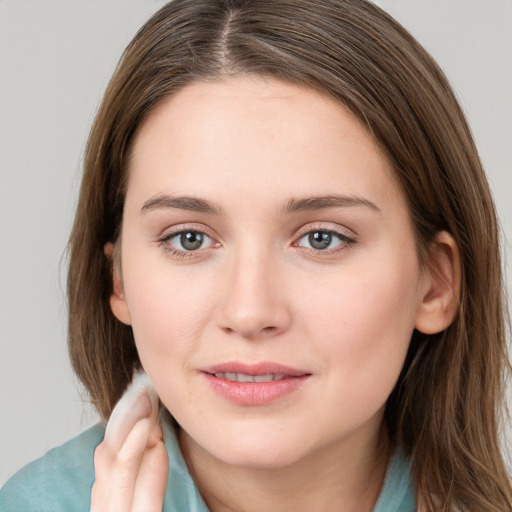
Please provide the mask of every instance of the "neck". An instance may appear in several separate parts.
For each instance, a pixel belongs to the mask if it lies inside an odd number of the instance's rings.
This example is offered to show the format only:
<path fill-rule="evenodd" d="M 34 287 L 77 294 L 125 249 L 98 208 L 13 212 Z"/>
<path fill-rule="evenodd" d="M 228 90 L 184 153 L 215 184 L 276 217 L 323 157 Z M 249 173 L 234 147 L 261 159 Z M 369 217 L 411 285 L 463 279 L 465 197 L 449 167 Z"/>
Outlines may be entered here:
<path fill-rule="evenodd" d="M 335 510 L 341 512 L 372 512 L 382 487 L 390 453 L 389 443 L 386 435 L 377 436 L 371 444 L 341 442 L 334 446 L 330 445 L 287 466 L 275 468 L 252 468 L 233 466 L 214 457 L 197 444 L 184 432 L 180 431 L 179 436 L 181 448 L 192 476 L 199 490 L 211 512 L 254 512 L 264 510 L 271 510 L 275 512 L 294 510 Z"/>

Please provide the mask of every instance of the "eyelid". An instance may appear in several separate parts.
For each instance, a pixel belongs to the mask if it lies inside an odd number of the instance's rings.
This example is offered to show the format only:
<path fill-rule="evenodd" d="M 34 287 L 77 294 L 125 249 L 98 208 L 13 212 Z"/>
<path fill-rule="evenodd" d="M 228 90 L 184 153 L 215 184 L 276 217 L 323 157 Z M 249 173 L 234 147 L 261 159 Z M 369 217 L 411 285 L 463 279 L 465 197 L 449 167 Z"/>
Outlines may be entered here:
<path fill-rule="evenodd" d="M 206 226 L 202 224 L 190 223 L 180 224 L 166 228 L 158 237 L 158 240 L 168 239 L 181 233 L 190 231 L 199 233 L 203 234 L 216 241 L 218 237 Z"/>
<path fill-rule="evenodd" d="M 306 251 L 310 251 L 318 255 L 331 255 L 345 250 L 358 242 L 358 235 L 353 231 L 343 226 L 342 226 L 328 222 L 316 222 L 314 223 L 306 224 L 299 229 L 294 237 L 294 240 L 291 246 L 300 247 Z M 342 243 L 340 247 L 336 247 L 332 249 L 327 249 L 323 250 L 310 248 L 298 244 L 302 238 L 313 232 L 323 232 L 331 234 L 338 237 Z"/>
<path fill-rule="evenodd" d="M 316 231 L 322 231 L 334 233 L 346 238 L 357 240 L 359 236 L 352 230 L 343 226 L 329 222 L 313 222 L 308 224 L 307 224 L 298 229 L 294 238 L 297 239 L 308 233 Z"/>
<path fill-rule="evenodd" d="M 174 256 L 182 258 L 192 258 L 197 257 L 204 252 L 221 246 L 221 244 L 211 230 L 205 226 L 192 223 L 193 224 L 181 224 L 165 229 L 158 238 L 158 243 L 163 247 L 165 251 Z M 212 242 L 211 246 L 195 250 L 183 250 L 169 243 L 171 239 L 185 232 L 194 232 L 199 233 L 209 238 Z"/>

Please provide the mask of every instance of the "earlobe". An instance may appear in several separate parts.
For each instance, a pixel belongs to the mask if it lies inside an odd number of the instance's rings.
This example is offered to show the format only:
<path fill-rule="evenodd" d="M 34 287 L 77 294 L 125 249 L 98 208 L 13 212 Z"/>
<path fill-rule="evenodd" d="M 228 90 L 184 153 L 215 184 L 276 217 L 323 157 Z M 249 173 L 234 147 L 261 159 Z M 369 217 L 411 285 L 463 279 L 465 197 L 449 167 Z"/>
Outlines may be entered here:
<path fill-rule="evenodd" d="M 458 311 L 461 275 L 461 269 L 459 251 L 456 242 L 449 233 L 442 231 L 436 235 L 429 252 L 429 264 L 425 271 L 425 278 L 421 298 L 416 315 L 415 328 L 425 334 L 436 334 L 447 328 L 453 321 Z"/>
<path fill-rule="evenodd" d="M 119 267 L 118 257 L 115 253 L 115 249 L 113 244 L 109 242 L 104 247 L 104 253 L 111 265 L 112 293 L 110 297 L 110 308 L 115 317 L 123 323 L 131 326 L 131 318 L 126 300 L 125 298 L 122 277 Z"/>

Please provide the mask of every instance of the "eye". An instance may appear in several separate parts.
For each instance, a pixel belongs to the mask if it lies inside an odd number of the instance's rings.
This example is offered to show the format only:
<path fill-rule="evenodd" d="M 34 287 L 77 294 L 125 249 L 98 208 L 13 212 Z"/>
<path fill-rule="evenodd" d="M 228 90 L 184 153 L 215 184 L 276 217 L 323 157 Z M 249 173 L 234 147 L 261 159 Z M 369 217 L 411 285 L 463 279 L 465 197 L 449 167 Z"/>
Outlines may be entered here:
<path fill-rule="evenodd" d="M 172 233 L 162 238 L 161 242 L 165 243 L 167 247 L 166 247 L 170 252 L 179 254 L 188 253 L 212 247 L 216 244 L 213 239 L 203 232 L 196 230 L 183 230 L 181 231 Z"/>
<path fill-rule="evenodd" d="M 329 252 L 349 246 L 355 242 L 354 239 L 332 230 L 312 230 L 300 237 L 296 245 L 317 251 L 322 251 Z"/>

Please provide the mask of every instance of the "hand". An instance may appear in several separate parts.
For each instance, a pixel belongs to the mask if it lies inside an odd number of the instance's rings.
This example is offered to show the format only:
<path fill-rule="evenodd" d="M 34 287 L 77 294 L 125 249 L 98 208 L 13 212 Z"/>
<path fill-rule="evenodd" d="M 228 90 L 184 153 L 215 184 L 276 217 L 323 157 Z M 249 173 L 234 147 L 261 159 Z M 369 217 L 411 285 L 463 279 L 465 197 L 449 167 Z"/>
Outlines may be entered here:
<path fill-rule="evenodd" d="M 107 426 L 103 442 L 96 448 L 94 456 L 95 480 L 91 493 L 91 512 L 161 512 L 166 488 L 168 473 L 168 455 L 164 444 L 162 431 L 158 423 L 158 398 L 146 375 L 140 373 L 135 375 L 132 383 L 114 409 Z"/>

